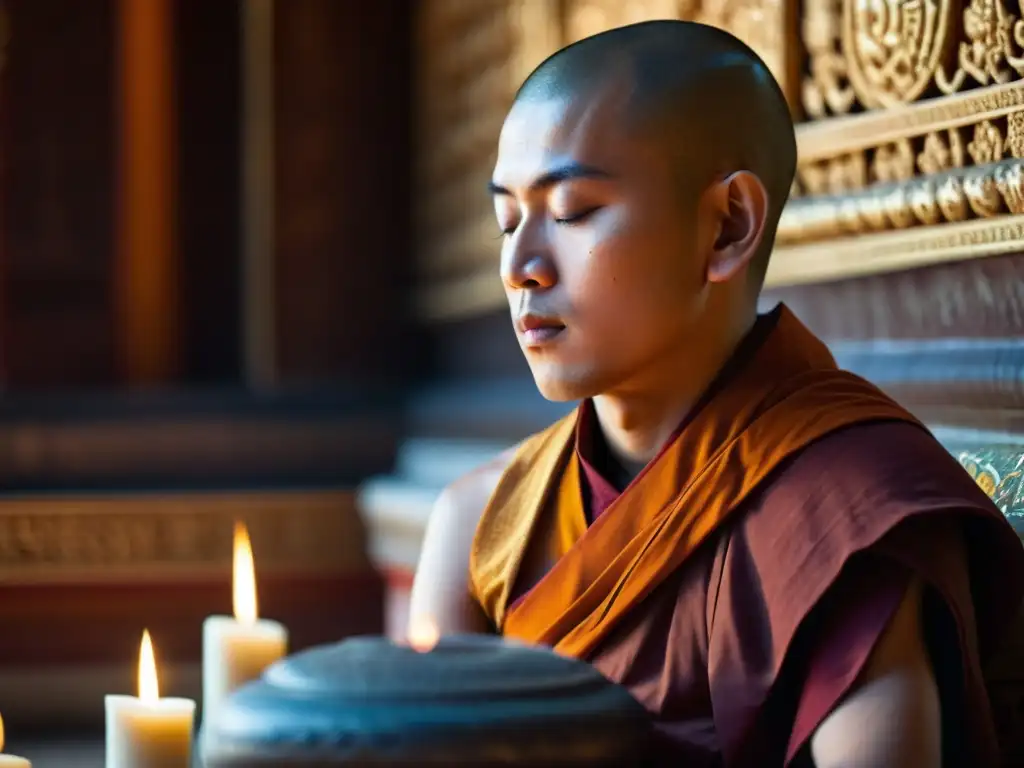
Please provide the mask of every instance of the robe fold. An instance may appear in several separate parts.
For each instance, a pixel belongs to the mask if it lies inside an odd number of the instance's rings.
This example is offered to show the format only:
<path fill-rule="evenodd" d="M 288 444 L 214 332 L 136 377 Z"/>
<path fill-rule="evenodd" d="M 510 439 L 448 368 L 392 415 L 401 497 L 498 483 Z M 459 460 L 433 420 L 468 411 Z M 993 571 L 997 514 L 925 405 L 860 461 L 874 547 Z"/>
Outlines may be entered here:
<path fill-rule="evenodd" d="M 964 742 L 947 749 L 994 766 L 995 745 L 979 661 L 1020 605 L 1024 584 L 1024 551 L 1012 530 L 982 491 L 916 419 L 871 384 L 837 367 L 826 348 L 783 306 L 760 321 L 663 450 L 618 496 L 580 451 L 588 405 L 523 443 L 504 472 L 479 523 L 471 554 L 470 590 L 498 632 L 590 661 L 608 677 L 626 685 L 655 716 L 660 737 L 658 751 L 691 766 L 792 765 L 817 726 L 851 687 L 913 578 L 922 578 L 937 606 L 929 615 L 958 670 L 941 674 L 940 689 L 965 696 L 961 714 L 970 721 Z"/>

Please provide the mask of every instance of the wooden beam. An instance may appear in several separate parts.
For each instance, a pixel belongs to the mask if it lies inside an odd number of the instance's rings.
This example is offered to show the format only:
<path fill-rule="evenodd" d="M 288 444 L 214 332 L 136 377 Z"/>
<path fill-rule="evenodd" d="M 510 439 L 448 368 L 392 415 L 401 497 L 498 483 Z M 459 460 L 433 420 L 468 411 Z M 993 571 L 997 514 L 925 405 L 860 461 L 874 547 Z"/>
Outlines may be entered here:
<path fill-rule="evenodd" d="M 119 0 L 119 148 L 118 251 L 114 276 L 118 357 L 123 377 L 129 385 L 157 385 L 171 383 L 178 374 L 181 350 L 176 217 L 177 179 L 176 156 L 176 119 L 173 66 L 173 0 Z"/>

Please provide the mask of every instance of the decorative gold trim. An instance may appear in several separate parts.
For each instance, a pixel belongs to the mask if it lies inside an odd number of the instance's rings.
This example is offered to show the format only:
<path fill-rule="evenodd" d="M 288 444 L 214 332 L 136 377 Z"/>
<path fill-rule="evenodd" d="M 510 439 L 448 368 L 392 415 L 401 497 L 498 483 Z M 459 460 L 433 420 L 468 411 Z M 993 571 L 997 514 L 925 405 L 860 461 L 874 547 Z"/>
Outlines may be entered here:
<path fill-rule="evenodd" d="M 841 155 L 945 129 L 971 125 L 1010 114 L 1024 108 L 1024 80 L 928 100 L 900 107 L 800 124 L 796 129 L 800 164 L 831 159 Z"/>
<path fill-rule="evenodd" d="M 1018 252 L 1024 239 L 1024 215 L 1011 215 L 992 218 L 827 240 L 817 243 L 778 248 L 773 255 L 766 279 L 766 288 L 821 282 L 895 272 L 936 264 Z"/>
<path fill-rule="evenodd" d="M 347 571 L 364 567 L 368 562 L 353 492 L 352 491 L 288 491 L 70 496 L 49 494 L 0 500 L 0 580 L 4 585 L 47 582 L 148 580 L 201 578 L 229 572 L 232 524 L 244 519 L 251 533 L 258 568 L 266 572 Z"/>
<path fill-rule="evenodd" d="M 1024 160 L 1012 159 L 983 165 L 955 169 L 943 173 L 914 177 L 894 183 L 876 185 L 840 195 L 823 195 L 795 199 L 788 204 L 782 215 L 776 242 L 779 247 L 885 230 L 915 228 L 921 225 L 932 225 L 1012 214 L 1024 214 Z"/>

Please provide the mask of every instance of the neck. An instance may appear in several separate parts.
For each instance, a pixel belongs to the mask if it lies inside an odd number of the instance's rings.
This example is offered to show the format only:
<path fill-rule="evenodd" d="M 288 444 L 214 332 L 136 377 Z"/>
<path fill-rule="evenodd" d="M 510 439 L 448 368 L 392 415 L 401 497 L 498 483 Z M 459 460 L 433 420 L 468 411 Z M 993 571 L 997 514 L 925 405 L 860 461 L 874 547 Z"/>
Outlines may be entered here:
<path fill-rule="evenodd" d="M 718 334 L 718 339 L 703 331 L 697 336 L 703 344 L 684 345 L 680 353 L 660 360 L 656 369 L 634 379 L 630 385 L 593 397 L 595 414 L 612 457 L 628 472 L 634 475 L 655 457 L 707 390 L 752 327 L 756 316 L 752 316 L 749 320 Z"/>

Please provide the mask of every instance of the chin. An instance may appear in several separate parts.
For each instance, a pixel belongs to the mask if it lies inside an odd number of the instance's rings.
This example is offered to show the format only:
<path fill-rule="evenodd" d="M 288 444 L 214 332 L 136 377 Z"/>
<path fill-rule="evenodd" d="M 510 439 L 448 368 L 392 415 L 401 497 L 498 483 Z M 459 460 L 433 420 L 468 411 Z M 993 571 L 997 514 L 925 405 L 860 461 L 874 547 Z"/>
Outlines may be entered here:
<path fill-rule="evenodd" d="M 553 402 L 569 402 L 581 400 L 600 394 L 600 388 L 596 386 L 592 377 L 581 373 L 567 370 L 554 366 L 531 366 L 536 385 L 541 395 L 546 399 Z"/>

